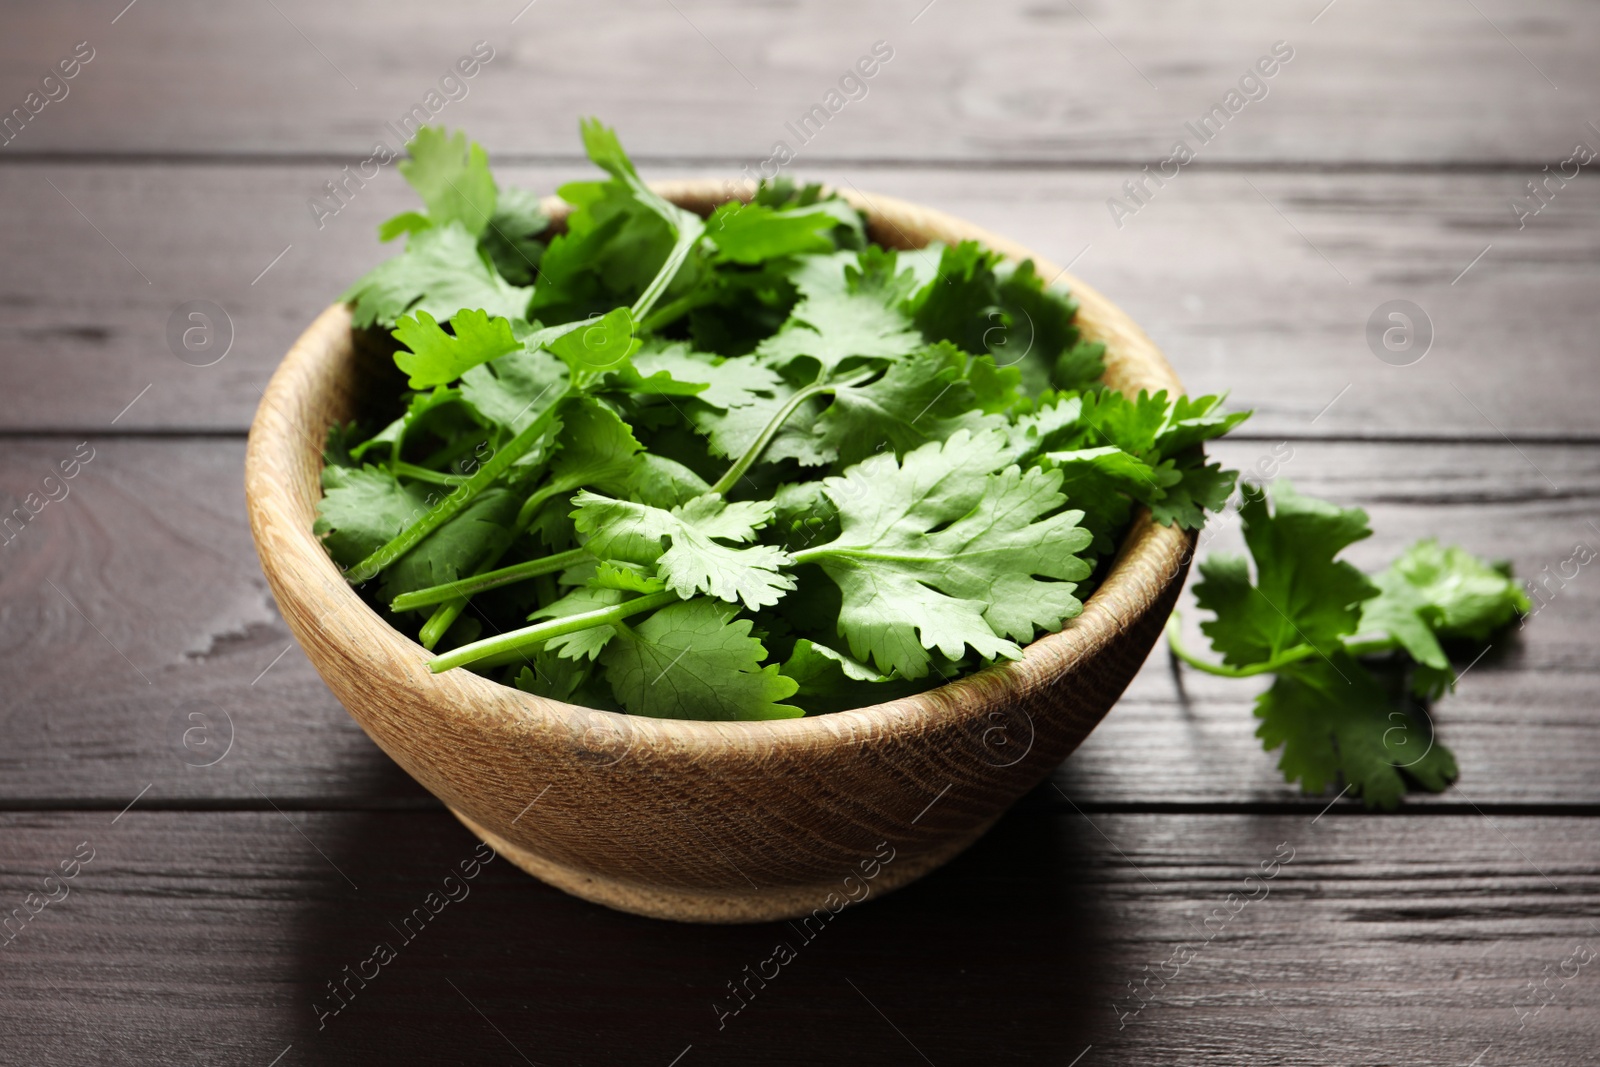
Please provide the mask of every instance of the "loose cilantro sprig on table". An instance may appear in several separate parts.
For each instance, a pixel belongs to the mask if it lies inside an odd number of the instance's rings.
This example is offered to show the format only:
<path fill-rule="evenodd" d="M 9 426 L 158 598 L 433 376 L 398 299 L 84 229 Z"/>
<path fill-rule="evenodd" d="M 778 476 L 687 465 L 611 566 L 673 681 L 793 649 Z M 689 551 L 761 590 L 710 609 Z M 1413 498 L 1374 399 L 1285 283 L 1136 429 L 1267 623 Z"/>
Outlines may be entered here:
<path fill-rule="evenodd" d="M 1337 556 L 1344 548 L 1371 535 L 1366 512 L 1301 495 L 1282 484 L 1270 494 L 1245 487 L 1239 512 L 1250 557 L 1212 556 L 1200 564 L 1194 598 L 1213 617 L 1200 625 L 1222 663 L 1208 662 L 1183 647 L 1175 614 L 1168 630 L 1170 648 L 1179 659 L 1207 673 L 1238 678 L 1274 674 L 1273 684 L 1256 700 L 1257 735 L 1269 751 L 1281 746 L 1280 770 L 1310 794 L 1341 781 L 1370 807 L 1395 808 L 1409 783 L 1434 793 L 1444 790 L 1459 774 L 1453 754 L 1435 739 L 1427 706 L 1455 686 L 1448 645 L 1470 657 L 1495 632 L 1529 610 L 1530 602 L 1507 568 L 1487 563 L 1458 547 L 1446 547 L 1431 539 L 1416 542 L 1385 570 L 1369 576 Z"/>
<path fill-rule="evenodd" d="M 379 229 L 405 246 L 346 292 L 356 324 L 392 338 L 396 377 L 385 422 L 332 429 L 316 532 L 372 605 L 434 652 L 433 671 L 465 666 L 537 694 L 645 715 L 711 719 L 777 719 L 881 703 L 1006 658 L 1076 616 L 1141 504 L 1160 522 L 1195 530 L 1229 498 L 1237 474 L 1205 461 L 1199 446 L 1243 421 L 1216 397 L 1125 396 L 1101 386 L 1103 346 L 1080 337 L 1073 299 L 1035 272 L 971 243 L 899 252 L 870 244 L 862 215 L 823 188 L 773 181 L 701 218 L 659 197 L 641 179 L 612 131 L 587 120 L 582 141 L 604 177 L 559 189 L 573 210 L 554 234 L 529 193 L 498 184 L 481 147 L 431 127 L 418 134 L 400 171 L 424 202 Z"/>

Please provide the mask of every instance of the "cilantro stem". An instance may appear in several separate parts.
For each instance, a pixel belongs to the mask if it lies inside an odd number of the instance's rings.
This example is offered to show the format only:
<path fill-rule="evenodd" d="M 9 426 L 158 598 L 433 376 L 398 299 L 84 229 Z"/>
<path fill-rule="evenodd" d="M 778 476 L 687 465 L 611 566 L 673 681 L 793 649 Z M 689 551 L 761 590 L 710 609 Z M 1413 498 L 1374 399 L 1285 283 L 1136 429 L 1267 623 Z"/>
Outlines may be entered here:
<path fill-rule="evenodd" d="M 696 308 L 712 302 L 717 294 L 709 287 L 700 287 L 663 305 L 647 316 L 640 324 L 640 331 L 645 332 L 654 332 L 665 326 L 670 324 Z"/>
<path fill-rule="evenodd" d="M 507 654 L 519 654 L 530 647 L 556 637 L 597 626 L 613 623 L 635 614 L 661 607 L 681 599 L 676 592 L 664 591 L 637 597 L 613 606 L 550 620 L 461 646 L 428 662 L 429 671 L 437 673 Z"/>
<path fill-rule="evenodd" d="M 704 232 L 704 224 L 699 218 L 684 212 L 680 212 L 676 242 L 659 271 L 630 309 L 633 320 L 637 323 L 646 316 L 671 284 L 692 250 Z"/>
<path fill-rule="evenodd" d="M 538 508 L 550 498 L 564 492 L 568 492 L 582 487 L 582 481 L 573 482 L 570 478 L 552 480 L 550 484 L 531 494 L 519 510 L 515 523 L 514 530 L 519 534 L 526 530 Z"/>
<path fill-rule="evenodd" d="M 392 467 L 393 473 L 399 476 L 436 485 L 455 486 L 465 481 L 468 477 L 463 474 L 455 474 L 433 470 L 426 467 L 398 460 Z"/>
<path fill-rule="evenodd" d="M 440 526 L 460 512 L 464 507 L 496 481 L 510 466 L 524 455 L 540 440 L 557 405 L 552 404 L 486 462 L 469 478 L 457 486 L 445 498 L 394 538 L 351 569 L 347 576 L 352 583 L 363 582 L 373 577 L 413 548 Z"/>
<path fill-rule="evenodd" d="M 463 579 L 401 594 L 392 601 L 391 610 L 396 612 L 412 610 L 435 604 L 442 604 L 457 598 L 466 598 L 481 592 L 543 574 L 558 572 L 576 564 L 593 558 L 582 547 L 493 570 L 487 570 Z"/>
<path fill-rule="evenodd" d="M 711 488 L 710 492 L 725 496 L 746 473 L 780 430 L 783 424 L 802 404 L 816 396 L 863 383 L 878 373 L 878 368 L 871 368 L 843 380 L 832 382 L 816 382 L 797 391 L 769 421 L 755 441 Z"/>
<path fill-rule="evenodd" d="M 471 595 L 531 577 L 556 572 L 590 557 L 580 548 L 496 570 L 493 565 L 504 555 L 504 549 L 494 553 L 481 566 L 479 571 L 470 577 L 401 595 L 391 605 L 391 610 L 408 610 L 433 604 L 440 604 L 421 629 L 418 640 L 430 651 L 467 605 Z M 569 478 L 554 482 L 530 496 L 519 511 L 512 530 L 515 537 L 525 531 L 539 505 L 552 496 L 580 487 Z"/>
<path fill-rule="evenodd" d="M 468 602 L 467 597 L 459 597 L 452 601 L 439 605 L 420 629 L 418 642 L 431 651 L 453 624 L 465 608 Z"/>
<path fill-rule="evenodd" d="M 1166 632 L 1170 652 L 1179 660 L 1200 671 L 1220 677 L 1243 678 L 1277 672 L 1295 663 L 1320 654 L 1317 648 L 1308 644 L 1296 645 L 1265 661 L 1237 667 L 1207 661 L 1188 649 L 1181 640 L 1179 612 L 1174 611 L 1167 621 Z M 1344 650 L 1352 656 L 1373 655 L 1396 650 L 1401 646 L 1393 638 L 1372 638 L 1364 640 L 1343 639 Z"/>

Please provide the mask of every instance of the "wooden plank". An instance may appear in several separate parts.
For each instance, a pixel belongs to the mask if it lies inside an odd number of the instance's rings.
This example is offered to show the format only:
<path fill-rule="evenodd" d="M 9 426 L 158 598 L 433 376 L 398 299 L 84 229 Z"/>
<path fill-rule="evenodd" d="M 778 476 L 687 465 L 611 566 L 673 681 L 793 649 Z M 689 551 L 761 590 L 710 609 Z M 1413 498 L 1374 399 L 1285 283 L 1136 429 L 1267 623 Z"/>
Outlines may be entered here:
<path fill-rule="evenodd" d="M 847 1047 L 865 1063 L 1028 1064 L 1265 1063 L 1588 1064 L 1599 1035 L 1600 843 L 1588 818 L 1444 816 L 1015 815 L 942 872 L 809 931 L 783 923 L 744 927 L 677 926 L 613 913 L 559 894 L 496 859 L 462 880 L 476 842 L 445 813 L 146 812 L 1 815 L 0 902 L 21 908 L 30 892 L 57 896 L 5 948 L 0 1017 L 16 1062 L 292 1064 L 383 1062 L 814 1064 Z M 769 976 L 737 1014 L 719 1015 L 748 966 Z M 44 882 L 83 842 L 94 856 L 71 880 Z M 327 984 L 344 981 L 358 971 L 340 1012 Z M 450 891 L 427 922 L 403 921 Z M 794 954 L 781 968 L 767 963 L 781 942 Z M 1141 1010 L 1129 987 L 1152 976 Z M 377 943 L 391 947 L 389 963 L 371 962 Z"/>
<path fill-rule="evenodd" d="M 116 806 L 149 785 L 148 804 L 262 803 L 262 793 L 295 806 L 415 804 L 426 796 L 371 745 L 331 697 L 287 634 L 267 595 L 244 522 L 239 441 L 99 438 L 64 500 L 49 504 L 0 551 L 0 668 L 10 680 L 0 752 L 0 804 Z M 1413 540 L 1436 533 L 1490 557 L 1509 557 L 1524 576 L 1559 567 L 1579 541 L 1600 548 L 1595 502 L 1600 495 L 1600 448 L 1295 442 L 1280 472 L 1304 490 L 1369 508 L 1377 534 L 1352 552 L 1362 566 L 1379 567 Z M 1542 611 L 1490 653 L 1436 711 L 1442 734 L 1463 766 L 1462 789 L 1418 803 L 1575 806 L 1600 804 L 1600 716 L 1593 701 L 1600 665 L 1592 635 L 1600 621 L 1600 587 L 1585 568 Z M 1253 738 L 1249 707 L 1260 684 L 1184 674 L 1180 694 L 1164 654 L 1157 652 L 1112 713 L 1057 779 L 1074 804 L 1096 806 L 1326 803 L 1297 797 Z M 77 438 L 13 439 L 0 459 L 0 503 L 9 511 L 77 446 Z M 1225 442 L 1216 454 L 1245 469 L 1282 450 L 1275 442 Z M 1236 525 L 1208 541 L 1205 552 L 1237 549 Z"/>
<path fill-rule="evenodd" d="M 0 47 L 0 100 L 17 107 L 76 42 L 88 40 L 96 53 L 58 103 L 46 104 L 8 152 L 329 153 L 356 159 L 427 94 L 477 40 L 494 50 L 478 77 L 437 97 L 439 119 L 471 128 L 501 150 L 545 157 L 572 155 L 577 106 L 621 126 L 635 152 L 656 157 L 764 160 L 777 140 L 816 158 L 1012 161 L 1155 161 L 1169 156 L 1173 142 L 1215 104 L 1240 108 L 1200 152 L 1206 161 L 1388 162 L 1557 161 L 1582 137 L 1600 81 L 1587 47 L 1600 31 L 1600 12 L 1578 0 L 1552 0 L 1530 14 L 1509 3 L 1390 5 L 1377 0 L 1307 0 L 1268 6 L 1221 0 L 1188 5 L 1013 2 L 973 5 L 907 0 L 836 7 L 820 0 L 752 8 L 698 0 L 535 6 L 513 0 L 461 10 L 416 2 L 328 5 L 299 0 L 218 10 L 197 0 L 123 7 L 79 0 L 17 13 Z M 852 101 L 825 98 L 879 40 L 894 52 Z M 1224 100 L 1280 40 L 1294 57 L 1252 91 L 1258 100 Z M 839 109 L 805 144 L 788 127 L 816 105 Z"/>
<path fill-rule="evenodd" d="M 1597 321 L 1593 295 L 1600 280 L 1600 185 L 1574 183 L 1521 231 L 1507 204 L 1522 179 L 1515 175 L 1196 173 L 1171 183 L 1118 230 L 1104 206 L 1125 178 L 1119 170 L 1076 174 L 851 168 L 820 168 L 814 176 L 932 204 L 1034 246 L 1122 304 L 1167 352 L 1192 391 L 1232 390 L 1237 403 L 1259 410 L 1250 432 L 1263 435 L 1448 437 L 1486 440 L 1593 437 L 1593 364 L 1585 359 Z M 31 252 L 0 263 L 0 301 L 11 310 L 0 336 L 0 359 L 15 370 L 0 400 L 0 429 L 244 429 L 273 367 L 307 322 L 355 278 L 390 252 L 372 238 L 377 221 L 412 205 L 411 194 L 391 171 L 371 183 L 319 231 L 307 204 L 338 167 L 300 164 L 279 166 L 28 166 L 0 168 L 0 216 L 18 246 Z M 1410 300 L 1425 310 L 1434 340 L 1421 362 L 1399 367 L 1376 357 L 1366 338 L 1369 320 L 1391 300 Z M 179 307 L 201 298 L 219 303 L 231 318 L 233 345 L 224 358 L 175 355 L 167 331 L 188 325 Z M 573 166 L 507 169 L 506 179 L 543 191 L 589 171 Z M 692 172 L 666 166 L 650 172 L 663 178 Z"/>

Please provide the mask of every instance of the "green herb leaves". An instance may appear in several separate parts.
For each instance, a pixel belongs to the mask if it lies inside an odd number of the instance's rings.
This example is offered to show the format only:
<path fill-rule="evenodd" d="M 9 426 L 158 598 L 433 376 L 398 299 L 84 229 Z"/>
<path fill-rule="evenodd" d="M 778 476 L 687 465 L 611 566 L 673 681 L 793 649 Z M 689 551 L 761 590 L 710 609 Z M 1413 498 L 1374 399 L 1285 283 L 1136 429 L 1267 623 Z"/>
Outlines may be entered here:
<path fill-rule="evenodd" d="M 391 398 L 377 426 L 342 428 L 332 437 L 316 529 L 351 580 L 396 624 L 434 650 L 433 671 L 466 666 L 534 693 L 647 715 L 721 720 L 793 717 L 896 699 L 992 661 L 1020 658 L 1025 644 L 1073 619 L 1139 503 L 1152 506 L 1159 520 L 1194 528 L 1229 495 L 1234 474 L 1206 464 L 1197 446 L 1245 417 L 1221 413 L 1218 398 L 1123 397 L 1098 385 L 1103 349 L 1080 338 L 1072 300 L 1025 264 L 1011 265 L 973 243 L 901 253 L 869 245 L 860 213 L 822 187 L 773 182 L 703 218 L 664 199 L 641 179 L 612 130 L 586 119 L 582 143 L 603 177 L 559 190 L 572 209 L 553 236 L 532 194 L 496 185 L 485 152 L 462 135 L 424 129 L 401 168 L 426 209 L 394 217 L 379 232 L 407 245 L 347 292 L 357 326 L 386 328 L 410 391 Z"/>
<path fill-rule="evenodd" d="M 779 703 L 794 694 L 799 686 L 774 664 L 761 665 L 767 653 L 762 642 L 751 636 L 752 621 L 734 618 L 738 609 L 715 601 L 702 599 L 669 604 L 635 627 L 626 627 L 600 656 L 618 700 L 628 712 L 645 716 L 717 720 L 793 718 L 804 714 L 801 708 Z"/>
<path fill-rule="evenodd" d="M 438 227 L 458 222 L 473 237 L 481 236 L 496 211 L 498 190 L 489 168 L 487 154 L 482 147 L 469 141 L 464 133 L 458 132 L 452 138 L 441 127 L 422 127 L 408 147 L 409 158 L 398 163 L 398 170 L 424 201 L 429 224 Z"/>
<path fill-rule="evenodd" d="M 482 310 L 462 310 L 452 319 L 453 334 L 446 334 L 426 310 L 418 310 L 414 316 L 401 316 L 393 333 L 395 339 L 411 350 L 396 353 L 395 360 L 398 367 L 409 375 L 409 384 L 414 390 L 449 383 L 476 366 L 522 348 L 513 335 L 509 321 L 503 318 L 491 318 Z"/>
<path fill-rule="evenodd" d="M 838 510 L 841 532 L 834 542 L 795 553 L 796 562 L 816 562 L 844 593 L 838 628 L 857 657 L 911 679 L 927 675 L 933 648 L 949 659 L 960 659 L 969 646 L 981 659 L 1020 658 L 1019 641 L 1031 640 L 1037 630 L 1054 630 L 1082 610 L 1071 583 L 1089 577 L 1090 566 L 1075 554 L 1090 544 L 1090 534 L 1076 526 L 1082 513 L 1061 510 L 1060 473 L 1004 467 L 1005 437 L 997 432 L 977 436 L 960 430 L 945 442 L 932 442 L 912 451 L 899 466 L 889 457 L 851 467 L 844 476 L 825 481 L 825 491 Z"/>
<path fill-rule="evenodd" d="M 377 266 L 340 297 L 352 304 L 353 323 L 359 328 L 375 325 L 393 326 L 407 311 L 424 311 L 438 321 L 447 321 L 463 308 L 478 310 L 494 317 L 519 318 L 525 315 L 531 290 L 514 285 L 497 272 L 472 235 L 457 222 L 412 233 L 403 254 Z"/>
<path fill-rule="evenodd" d="M 1371 535 L 1365 512 L 1302 496 L 1283 486 L 1274 495 L 1271 511 L 1264 494 L 1247 493 L 1239 511 L 1256 572 L 1254 582 L 1242 557 L 1212 557 L 1199 566 L 1202 579 L 1194 588 L 1197 603 L 1217 616 L 1201 627 L 1228 665 L 1241 666 L 1270 661 L 1292 649 L 1311 648 L 1324 655 L 1338 647 L 1344 635 L 1355 632 L 1360 603 L 1377 592 L 1358 568 L 1335 558 L 1344 548 Z"/>
<path fill-rule="evenodd" d="M 1240 513 L 1251 558 L 1213 557 L 1201 564 L 1195 600 L 1215 617 L 1200 624 L 1224 665 L 1209 664 L 1183 649 L 1174 628 L 1169 631 L 1174 653 L 1193 666 L 1221 676 L 1277 675 L 1273 685 L 1257 700 L 1258 734 L 1269 751 L 1281 746 L 1280 770 L 1312 794 L 1339 780 L 1374 807 L 1394 808 L 1409 782 L 1437 793 L 1458 775 L 1453 755 L 1435 739 L 1425 705 L 1452 685 L 1454 676 L 1442 642 L 1480 643 L 1529 607 L 1528 599 L 1508 574 L 1455 547 L 1446 548 L 1429 539 L 1412 546 L 1390 568 L 1369 577 L 1337 555 L 1371 533 L 1365 512 L 1302 496 L 1283 485 L 1268 498 L 1260 490 L 1246 492 Z"/>
<path fill-rule="evenodd" d="M 638 503 L 616 500 L 583 490 L 573 499 L 576 532 L 587 537 L 585 548 L 599 559 L 653 566 L 664 584 L 686 599 L 700 593 L 755 609 L 775 604 L 795 584 L 779 571 L 789 558 L 774 546 L 730 547 L 722 542 L 748 543 L 773 514 L 771 502 L 727 503 L 717 494 L 706 494 L 670 511 Z"/>

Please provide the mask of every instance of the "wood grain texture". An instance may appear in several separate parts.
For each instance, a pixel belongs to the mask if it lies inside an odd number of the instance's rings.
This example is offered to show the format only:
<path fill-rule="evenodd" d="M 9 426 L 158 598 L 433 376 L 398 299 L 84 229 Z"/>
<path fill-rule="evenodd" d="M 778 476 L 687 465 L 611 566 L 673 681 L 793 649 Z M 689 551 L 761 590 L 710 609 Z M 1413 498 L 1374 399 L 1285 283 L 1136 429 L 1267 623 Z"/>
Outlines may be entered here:
<path fill-rule="evenodd" d="M 1600 14 L 1580 0 L 1551 0 L 1532 12 L 1503 1 L 1394 5 L 1375 0 L 1306 0 L 1270 5 L 1214 0 L 1174 7 L 1158 2 L 1026 0 L 979 4 L 906 0 L 840 6 L 821 0 L 749 6 L 702 0 L 526 6 L 526 0 L 443 6 L 412 2 L 328 5 L 296 0 L 218 10 L 197 0 L 142 4 L 111 22 L 122 5 L 80 1 L 13 11 L 0 50 L 0 100 L 13 107 L 75 43 L 88 38 L 98 53 L 59 104 L 49 104 L 4 153 L 323 153 L 358 159 L 480 39 L 494 48 L 494 59 L 439 116 L 510 153 L 571 157 L 577 115 L 595 113 L 620 126 L 628 144 L 643 156 L 764 160 L 777 139 L 816 157 L 975 161 L 1156 161 L 1280 39 L 1295 55 L 1201 152 L 1213 161 L 1552 162 L 1585 132 L 1600 79 L 1590 51 Z M 805 146 L 785 128 L 817 104 L 879 39 L 894 57 Z"/>
<path fill-rule="evenodd" d="M 1490 441 L 1596 438 L 1591 391 L 1581 387 L 1581 353 L 1591 350 L 1600 288 L 1600 185 L 1585 178 L 1568 186 L 1522 231 L 1507 204 L 1530 175 L 1184 173 L 1117 229 L 1104 206 L 1132 172 L 985 172 L 799 166 L 798 173 L 940 207 L 1066 264 L 1140 322 L 1196 392 L 1231 391 L 1236 403 L 1258 409 L 1250 435 L 1420 437 Z M 0 165 L 0 217 L 26 255 L 0 259 L 0 361 L 14 370 L 0 394 L 0 429 L 243 431 L 274 365 L 317 309 L 393 250 L 374 240 L 377 221 L 414 205 L 411 192 L 390 168 L 319 230 L 306 204 L 339 167 L 301 164 L 211 166 Z M 197 298 L 218 301 L 232 318 L 233 348 L 215 366 L 191 367 L 171 352 L 166 331 L 175 307 Z M 1435 341 L 1424 359 L 1404 368 L 1380 361 L 1367 346 L 1366 325 L 1381 303 L 1411 299 L 1430 316 Z M 573 166 L 504 168 L 504 180 L 544 192 L 591 169 Z M 682 175 L 685 168 L 651 167 L 651 176 Z"/>
<path fill-rule="evenodd" d="M 892 42 L 896 58 L 801 153 L 791 170 L 940 206 L 1065 262 L 1133 314 L 1196 390 L 1228 389 L 1259 416 L 1221 457 L 1247 467 L 1288 441 L 1295 484 L 1370 509 L 1378 534 L 1358 551 L 1369 565 L 1434 532 L 1533 572 L 1600 538 L 1593 355 L 1600 250 L 1594 182 L 1571 182 L 1521 231 L 1508 202 L 1581 139 L 1596 145 L 1596 8 L 1577 1 L 1472 4 L 1044 2 L 743 5 L 631 2 L 199 5 L 195 0 L 77 1 L 8 9 L 0 36 L 0 112 L 20 105 L 49 67 L 87 39 L 97 57 L 0 157 L 0 501 L 9 510 L 86 436 L 97 456 L 0 557 L 0 805 L 79 810 L 0 814 L 0 912 L 8 916 L 80 840 L 99 850 L 70 891 L 0 952 L 0 1061 L 61 1064 L 656 1063 L 1214 1064 L 1590 1065 L 1600 1039 L 1594 966 L 1561 980 L 1575 944 L 1599 949 L 1597 586 L 1587 567 L 1522 631 L 1475 666 L 1438 716 L 1464 771 L 1460 786 L 1397 817 L 1357 818 L 1287 788 L 1251 736 L 1250 684 L 1173 674 L 1158 654 L 1077 753 L 971 850 L 917 885 L 842 916 L 720 1031 L 713 1007 L 788 927 L 679 928 L 589 907 L 496 861 L 324 1029 L 312 1005 L 470 856 L 474 839 L 357 729 L 289 638 L 256 567 L 243 518 L 242 441 L 171 433 L 242 434 L 272 368 L 315 310 L 383 255 L 372 227 L 412 199 L 390 169 L 318 231 L 306 205 L 480 37 L 497 56 L 439 119 L 483 139 L 509 179 L 543 191 L 589 170 L 575 155 L 579 112 L 615 123 L 653 177 L 724 175 L 756 162 L 877 38 Z M 1297 56 L 1187 168 L 1117 229 L 1105 204 L 1280 37 Z M 1127 1026 L 1132 994 L 1286 840 L 1296 861 Z M 1362 329 L 1380 302 L 1413 299 L 1432 316 L 1437 344 L 1420 365 L 1394 369 L 1371 358 Z M 198 297 L 221 301 L 236 323 L 236 347 L 215 367 L 186 367 L 167 350 L 168 313 Z"/>
<path fill-rule="evenodd" d="M 262 792 L 283 806 L 381 807 L 429 802 L 426 795 L 376 750 L 338 705 L 291 639 L 265 588 L 244 519 L 240 441 L 91 438 L 96 456 L 71 483 L 68 499 L 48 505 L 0 554 L 0 673 L 12 680 L 0 725 L 0 805 L 59 803 L 119 807 L 148 784 L 146 802 L 166 806 L 262 803 Z M 1509 558 L 1523 576 L 1558 567 L 1581 541 L 1600 550 L 1600 448 L 1502 446 L 1296 442 L 1280 473 L 1301 489 L 1369 510 L 1376 535 L 1352 550 L 1362 566 L 1379 567 L 1417 537 L 1441 535 L 1486 556 Z M 1587 568 L 1479 664 L 1437 711 L 1442 733 L 1464 768 L 1461 789 L 1408 804 L 1600 806 L 1600 717 L 1594 702 L 1600 671 L 1593 635 L 1600 622 L 1600 585 Z M 1326 803 L 1297 797 L 1255 742 L 1249 705 L 1259 685 L 1183 672 L 1181 691 L 1162 652 L 1145 664 L 1118 705 L 1058 773 L 1058 782 L 1086 811 L 1106 806 Z M 13 439 L 0 454 L 0 504 L 8 513 L 80 439 Z M 1226 441 L 1214 449 L 1218 459 L 1246 470 L 1274 457 L 1275 442 Z M 1240 549 L 1236 528 L 1209 535 L 1199 554 Z"/>
<path fill-rule="evenodd" d="M 683 927 L 605 911 L 563 895 L 495 859 L 463 879 L 477 842 L 445 814 L 148 812 L 0 815 L 0 903 L 14 909 L 85 840 L 95 856 L 0 954 L 0 1021 L 14 1062 L 212 1064 L 251 1067 L 390 1062 L 584 1064 L 636 1063 L 813 1065 L 848 1049 L 860 1062 L 960 1065 L 1067 1063 L 1114 1065 L 1356 1063 L 1456 1067 L 1461 1064 L 1588 1063 L 1600 1034 L 1598 965 L 1562 968 L 1577 946 L 1600 951 L 1600 842 L 1584 818 L 1445 816 L 1350 817 L 1013 814 L 969 853 L 913 887 L 844 912 L 819 930 L 791 926 Z M 719 1010 L 736 1006 L 727 989 L 770 960 L 781 942 L 796 956 L 719 1028 Z M 380 941 L 396 953 L 364 986 L 353 979 L 342 1011 L 327 989 L 362 969 Z M 1192 956 L 1136 1016 L 1128 985 Z M 1262 865 L 1290 853 L 1260 895 Z"/>

